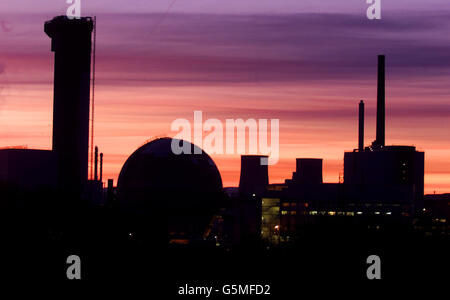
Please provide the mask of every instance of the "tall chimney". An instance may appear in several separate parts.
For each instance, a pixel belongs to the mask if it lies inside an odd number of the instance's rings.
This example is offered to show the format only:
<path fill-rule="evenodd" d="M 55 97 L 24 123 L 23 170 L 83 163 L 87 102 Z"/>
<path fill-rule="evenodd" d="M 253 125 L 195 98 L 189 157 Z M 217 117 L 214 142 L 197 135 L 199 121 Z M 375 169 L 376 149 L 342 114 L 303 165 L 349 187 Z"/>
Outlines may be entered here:
<path fill-rule="evenodd" d="M 378 55 L 378 74 L 377 97 L 377 116 L 376 137 L 376 145 L 381 147 L 385 147 L 385 55 Z"/>
<path fill-rule="evenodd" d="M 98 148 L 99 147 L 95 146 L 95 152 L 94 156 L 95 154 L 94 170 L 94 180 L 97 181 L 98 179 Z"/>
<path fill-rule="evenodd" d="M 70 19 L 65 16 L 58 16 L 49 21 L 45 22 L 44 31 L 51 39 L 51 49 L 54 53 L 54 90 L 53 113 L 53 139 L 52 148 L 58 158 L 58 187 L 68 193 L 72 194 L 75 198 L 80 196 L 87 181 L 88 159 L 89 124 L 90 83 L 91 57 L 91 35 L 93 28 L 93 22 L 91 18 L 85 17 L 78 19 Z"/>
<path fill-rule="evenodd" d="M 102 182 L 103 166 L 103 153 L 100 153 L 100 175 L 99 179 L 101 183 Z"/>
<path fill-rule="evenodd" d="M 364 112 L 365 106 L 363 100 L 361 100 L 359 104 L 359 126 L 358 139 L 359 137 L 358 149 L 360 152 L 364 151 Z"/>

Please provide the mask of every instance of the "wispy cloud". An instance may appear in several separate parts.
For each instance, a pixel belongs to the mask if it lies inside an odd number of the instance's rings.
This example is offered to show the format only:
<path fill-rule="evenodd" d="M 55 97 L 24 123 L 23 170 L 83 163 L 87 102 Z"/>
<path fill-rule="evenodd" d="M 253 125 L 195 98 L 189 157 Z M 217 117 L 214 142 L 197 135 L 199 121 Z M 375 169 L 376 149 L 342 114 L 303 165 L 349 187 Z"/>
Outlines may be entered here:
<path fill-rule="evenodd" d="M 188 14 L 170 13 L 160 22 L 162 14 L 98 14 L 97 51 L 96 137 L 106 156 L 114 158 L 113 164 L 105 164 L 105 175 L 115 177 L 127 156 L 148 137 L 170 132 L 170 124 L 175 118 L 191 118 L 193 109 L 202 109 L 209 118 L 280 118 L 281 130 L 280 149 L 283 163 L 271 168 L 271 180 L 280 181 L 289 176 L 294 165 L 293 157 L 312 154 L 324 157 L 329 168 L 324 171 L 327 178 L 338 178 L 343 150 L 353 149 L 356 138 L 356 104 L 359 99 L 366 99 L 368 138 L 373 132 L 376 90 L 376 54 L 387 54 L 387 114 L 388 140 L 397 143 L 412 143 L 427 151 L 427 170 L 445 175 L 449 171 L 442 167 L 443 156 L 436 149 L 448 148 L 441 137 L 450 135 L 450 128 L 445 122 L 450 116 L 448 83 L 450 78 L 450 12 L 399 13 L 385 13 L 381 22 L 368 21 L 362 14 L 337 14 L 319 13 L 272 15 Z M 8 118 L 0 119 L 0 136 L 9 136 L 11 144 L 40 143 L 46 138 L 50 144 L 51 101 L 53 65 L 49 39 L 43 32 L 42 24 L 48 17 L 41 15 L 14 17 L 14 30 L 0 36 L 0 71 L 6 68 L 10 90 L 4 97 L 8 98 Z M 239 170 L 239 159 L 215 157 L 227 185 L 236 183 Z M 33 126 L 33 136 L 27 133 L 37 114 L 41 115 L 39 126 Z M 0 87 L 5 80 L 0 75 Z"/>

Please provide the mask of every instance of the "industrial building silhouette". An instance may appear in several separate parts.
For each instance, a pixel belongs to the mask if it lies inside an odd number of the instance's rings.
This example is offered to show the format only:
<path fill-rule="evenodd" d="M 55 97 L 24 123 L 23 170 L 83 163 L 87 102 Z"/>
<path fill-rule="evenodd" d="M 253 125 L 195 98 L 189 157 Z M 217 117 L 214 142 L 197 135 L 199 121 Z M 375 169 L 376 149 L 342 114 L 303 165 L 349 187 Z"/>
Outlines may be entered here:
<path fill-rule="evenodd" d="M 292 178 L 278 184 L 269 184 L 268 167 L 260 164 L 262 155 L 242 155 L 239 188 L 223 188 L 220 174 L 214 162 L 203 150 L 201 154 L 172 154 L 170 145 L 175 140 L 168 138 L 155 139 L 136 150 L 123 165 L 116 188 L 108 179 L 107 189 L 103 187 L 103 153 L 98 167 L 98 148 L 95 148 L 95 176 L 88 181 L 88 170 L 91 40 L 93 25 L 91 18 L 71 19 L 61 16 L 45 23 L 45 31 L 51 39 L 51 49 L 55 54 L 53 134 L 53 147 L 51 151 L 27 149 L 0 149 L 0 174 L 1 194 L 8 200 L 1 204 L 14 213 L 7 217 L 22 220 L 20 227 L 12 228 L 13 236 L 26 235 L 30 244 L 46 240 L 48 255 L 59 249 L 63 254 L 73 250 L 88 249 L 93 245 L 109 251 L 113 248 L 120 253 L 130 253 L 140 247 L 165 254 L 168 249 L 190 253 L 191 249 L 206 255 L 201 249 L 213 249 L 221 254 L 234 249 L 264 251 L 278 245 L 290 245 L 296 252 L 298 245 L 312 239 L 348 237 L 355 233 L 371 234 L 373 230 L 380 232 L 390 241 L 390 229 L 405 233 L 443 235 L 448 236 L 448 201 L 446 197 L 432 197 L 424 202 L 424 153 L 418 151 L 412 146 L 386 146 L 385 139 L 385 58 L 382 54 L 378 58 L 377 113 L 376 140 L 369 146 L 364 145 L 364 101 L 359 102 L 359 135 L 356 149 L 344 154 L 344 182 L 324 184 L 322 175 L 323 161 L 319 158 L 298 158 Z M 95 257 L 100 260 L 113 255 L 102 252 Z M 181 261 L 174 259 L 172 267 Z M 436 210 L 439 205 L 447 208 Z M 81 222 L 70 223 L 81 218 Z M 222 267 L 227 268 L 225 259 Z"/>
<path fill-rule="evenodd" d="M 263 234 L 266 240 L 274 242 L 294 240 L 297 231 L 301 231 L 299 227 L 308 223 L 319 223 L 323 219 L 333 219 L 340 218 L 344 222 L 348 222 L 347 217 L 363 225 L 370 224 L 379 228 L 392 222 L 405 223 L 412 223 L 415 218 L 423 213 L 424 205 L 423 201 L 424 193 L 424 153 L 416 151 L 414 146 L 385 146 L 385 55 L 379 55 L 378 61 L 377 109 L 376 140 L 369 146 L 364 148 L 364 101 L 359 102 L 358 148 L 344 154 L 344 179 L 342 183 L 322 183 L 322 159 L 297 159 L 297 167 L 291 179 L 287 180 L 284 185 L 278 185 L 275 190 L 268 187 L 267 199 L 261 198 L 265 205 L 265 211 L 270 206 L 279 207 L 280 211 L 276 216 L 270 208 L 268 215 L 262 215 L 263 222 L 270 223 Z"/>

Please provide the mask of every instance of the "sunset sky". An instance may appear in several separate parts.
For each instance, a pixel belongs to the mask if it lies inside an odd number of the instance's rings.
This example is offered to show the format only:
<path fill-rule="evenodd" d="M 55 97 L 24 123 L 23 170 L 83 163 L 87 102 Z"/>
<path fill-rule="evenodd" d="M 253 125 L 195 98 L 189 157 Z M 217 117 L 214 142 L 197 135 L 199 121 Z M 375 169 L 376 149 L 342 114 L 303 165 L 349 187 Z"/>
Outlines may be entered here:
<path fill-rule="evenodd" d="M 121 167 L 129 155 L 146 141 L 157 136 L 175 136 L 170 127 L 173 120 L 183 118 L 193 121 L 193 110 L 202 110 L 204 119 L 275 118 L 280 120 L 280 162 L 269 167 L 270 183 L 282 182 L 293 175 L 296 157 L 324 158 L 324 182 L 337 182 L 343 169 L 343 154 L 357 147 L 357 107 L 359 100 L 364 99 L 366 104 L 366 131 L 365 144 L 369 145 L 375 138 L 376 74 L 377 54 L 386 54 L 386 144 L 413 145 L 425 153 L 425 192 L 450 193 L 450 0 L 414 1 L 382 1 L 382 20 L 367 20 L 365 0 L 336 1 L 332 0 L 286 1 L 266 0 L 222 0 L 92 1 L 82 0 L 82 15 L 97 15 L 97 55 L 95 123 L 95 143 L 105 155 L 104 177 L 116 179 Z M 5 0 L 0 3 L 0 147 L 26 145 L 30 148 L 51 149 L 52 127 L 53 73 L 53 54 L 50 50 L 50 40 L 43 31 L 44 22 L 57 15 L 64 14 L 68 6 L 64 0 Z M 240 160 L 238 155 L 212 155 L 221 173 L 225 186 L 236 186 L 239 180 Z"/>

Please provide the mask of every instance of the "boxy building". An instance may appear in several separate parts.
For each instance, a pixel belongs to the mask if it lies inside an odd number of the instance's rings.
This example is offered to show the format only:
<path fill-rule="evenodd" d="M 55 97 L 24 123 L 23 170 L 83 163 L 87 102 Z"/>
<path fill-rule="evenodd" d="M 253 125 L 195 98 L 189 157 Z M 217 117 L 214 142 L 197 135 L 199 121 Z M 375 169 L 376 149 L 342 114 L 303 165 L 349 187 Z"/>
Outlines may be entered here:
<path fill-rule="evenodd" d="M 56 188 L 57 177 L 56 166 L 57 160 L 55 152 L 46 150 L 26 149 L 0 149 L 0 183 L 4 185 L 29 189 L 42 188 L 40 187 L 52 188 Z"/>

